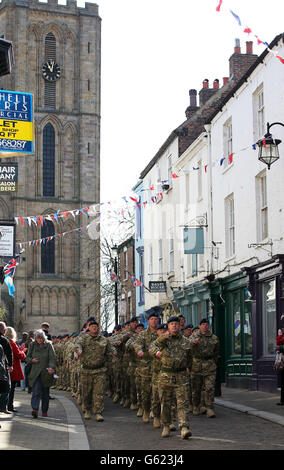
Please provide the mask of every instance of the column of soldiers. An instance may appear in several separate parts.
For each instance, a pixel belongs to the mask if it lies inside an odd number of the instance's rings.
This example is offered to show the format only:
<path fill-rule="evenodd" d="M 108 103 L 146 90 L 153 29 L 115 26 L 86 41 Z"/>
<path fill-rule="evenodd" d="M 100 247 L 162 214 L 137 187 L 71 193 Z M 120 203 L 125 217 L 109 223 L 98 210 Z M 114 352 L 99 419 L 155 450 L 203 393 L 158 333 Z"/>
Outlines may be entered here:
<path fill-rule="evenodd" d="M 113 402 L 135 411 L 144 423 L 149 423 L 152 417 L 154 428 L 162 428 L 162 437 L 167 437 L 176 429 L 175 422 L 177 418 L 182 439 L 187 439 L 191 434 L 189 419 L 190 412 L 196 416 L 205 412 L 208 418 L 215 417 L 214 406 L 214 395 L 217 363 L 219 351 L 219 339 L 210 331 L 208 319 L 202 319 L 198 327 L 191 325 L 184 326 L 184 316 L 171 316 L 166 324 L 158 325 L 159 319 L 155 312 L 148 316 L 147 328 L 134 317 L 124 324 L 115 327 L 113 334 L 99 333 L 99 326 L 94 318 L 90 317 L 80 333 L 55 338 L 53 342 L 57 358 L 56 380 L 56 388 L 69 391 L 81 406 L 85 419 L 90 419 L 93 412 L 97 421 L 103 421 L 104 397 L 107 393 Z"/>

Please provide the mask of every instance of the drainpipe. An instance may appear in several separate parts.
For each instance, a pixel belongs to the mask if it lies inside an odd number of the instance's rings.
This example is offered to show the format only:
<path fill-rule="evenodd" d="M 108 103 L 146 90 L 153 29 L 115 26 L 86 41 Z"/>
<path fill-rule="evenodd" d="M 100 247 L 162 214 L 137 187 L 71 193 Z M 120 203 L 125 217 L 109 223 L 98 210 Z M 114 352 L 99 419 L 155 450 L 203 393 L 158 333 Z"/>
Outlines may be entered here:
<path fill-rule="evenodd" d="M 210 260 L 209 271 L 210 269 L 210 274 L 214 274 L 213 273 L 214 248 L 212 242 L 214 240 L 213 221 L 213 207 L 212 184 L 212 155 L 211 132 L 211 124 L 207 124 L 204 126 L 207 133 L 207 140 L 208 138 L 207 145 L 208 167 L 208 177 L 209 181 L 208 188 L 208 207 L 209 211 L 208 218 L 208 226 L 209 242 L 211 247 Z"/>

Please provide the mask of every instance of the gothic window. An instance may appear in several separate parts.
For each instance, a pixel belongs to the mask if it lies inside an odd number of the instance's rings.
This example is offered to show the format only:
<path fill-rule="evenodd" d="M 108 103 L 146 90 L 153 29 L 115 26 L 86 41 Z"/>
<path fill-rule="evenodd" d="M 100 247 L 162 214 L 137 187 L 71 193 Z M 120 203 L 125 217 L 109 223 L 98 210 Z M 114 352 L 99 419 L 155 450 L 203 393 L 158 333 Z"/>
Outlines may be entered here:
<path fill-rule="evenodd" d="M 49 123 L 43 128 L 43 196 L 55 196 L 55 132 L 53 126 Z"/>
<path fill-rule="evenodd" d="M 44 103 L 45 107 L 48 107 L 54 109 L 56 108 L 56 81 L 52 82 L 45 80 L 44 89 Z M 45 60 L 52 60 L 56 61 L 56 39 L 53 33 L 48 33 L 45 39 Z"/>
<path fill-rule="evenodd" d="M 48 273 L 50 274 L 55 273 L 55 239 L 48 240 L 48 237 L 52 237 L 55 233 L 54 226 L 52 222 L 46 220 L 44 224 L 41 229 L 41 239 L 45 239 L 41 245 L 41 273 L 47 274 Z"/>

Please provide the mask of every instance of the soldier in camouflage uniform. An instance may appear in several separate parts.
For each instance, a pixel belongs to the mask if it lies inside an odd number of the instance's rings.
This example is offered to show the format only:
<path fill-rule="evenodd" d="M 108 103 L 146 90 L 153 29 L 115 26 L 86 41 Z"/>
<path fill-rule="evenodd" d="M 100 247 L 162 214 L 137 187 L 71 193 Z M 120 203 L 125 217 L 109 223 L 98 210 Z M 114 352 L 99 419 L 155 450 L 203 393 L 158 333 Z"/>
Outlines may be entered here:
<path fill-rule="evenodd" d="M 189 341 L 191 346 L 192 356 L 192 367 L 191 372 L 192 392 L 193 412 L 194 416 L 200 414 L 201 399 L 202 389 L 204 392 L 204 405 L 206 409 L 207 418 L 215 417 L 214 408 L 214 395 L 217 363 L 219 351 L 219 339 L 209 330 L 209 322 L 207 318 L 201 320 L 199 327 L 199 331 L 194 336 L 192 335 Z"/>
<path fill-rule="evenodd" d="M 161 405 L 160 401 L 158 383 L 158 378 L 161 367 L 161 362 L 160 358 L 154 355 L 151 365 L 152 377 L 152 387 L 151 410 L 154 418 L 153 423 L 154 428 L 160 428 L 161 425 L 160 422 Z M 166 333 L 167 329 L 167 324 L 159 324 L 156 329 L 158 337 L 161 335 Z M 149 351 L 151 351 L 152 343 L 149 348 Z"/>
<path fill-rule="evenodd" d="M 144 325 L 136 320 L 134 330 L 134 336 L 133 333 L 126 343 L 125 347 L 128 352 L 129 356 L 128 374 L 130 378 L 130 403 L 131 401 L 130 409 L 134 410 L 142 408 L 141 401 L 141 392 L 139 388 L 139 395 L 138 392 L 136 374 L 137 364 L 138 358 L 135 352 L 134 347 L 135 340 L 136 340 L 139 333 L 144 330 Z"/>
<path fill-rule="evenodd" d="M 150 352 L 152 356 L 160 357 L 161 363 L 161 369 L 159 375 L 159 391 L 161 402 L 161 421 L 163 426 L 162 437 L 168 437 L 170 434 L 170 426 L 172 419 L 172 406 L 173 400 L 176 400 L 177 406 L 178 423 L 181 430 L 181 436 L 184 440 L 192 434 L 189 428 L 188 410 L 188 378 L 187 369 L 190 363 L 190 346 L 189 341 L 180 331 L 180 324 L 177 316 L 169 317 L 168 324 L 168 332 L 158 338 L 150 348 Z"/>
<path fill-rule="evenodd" d="M 121 325 L 117 325 L 114 329 L 114 334 L 110 337 L 109 341 L 114 349 L 114 354 L 112 362 L 113 390 L 114 394 L 112 398 L 113 403 L 117 403 L 122 397 L 122 366 L 123 348 L 120 341 L 119 336 L 122 329 Z"/>
<path fill-rule="evenodd" d="M 89 332 L 84 335 L 80 336 L 75 345 L 74 344 L 75 360 L 80 356 L 81 366 L 82 402 L 82 407 L 85 410 L 84 415 L 85 419 L 90 419 L 92 407 L 98 421 L 103 421 L 102 413 L 104 408 L 104 399 L 106 372 L 110 369 L 113 355 L 113 352 L 110 344 L 108 340 L 99 334 L 99 324 L 95 321 L 91 321 L 89 325 Z"/>
<path fill-rule="evenodd" d="M 149 353 L 149 347 L 154 340 L 158 337 L 157 334 L 156 329 L 158 322 L 158 316 L 156 312 L 150 314 L 148 318 L 149 325 L 146 330 L 142 332 L 138 335 L 137 339 L 134 344 L 134 349 L 138 357 L 137 368 L 136 370 L 141 380 L 142 399 L 143 417 L 143 422 L 147 424 L 150 420 L 151 400 L 152 370 L 151 369 L 151 364 L 152 358 Z"/>
<path fill-rule="evenodd" d="M 129 343 L 131 340 L 136 338 L 136 327 L 138 323 L 138 318 L 135 316 L 130 319 L 129 338 L 125 344 L 125 353 L 127 360 L 127 372 L 129 387 L 129 401 L 130 409 L 135 410 L 137 409 L 137 396 L 135 379 L 136 359 L 135 353 L 132 347 L 129 347 Z M 128 402 L 127 404 L 124 404 L 124 407 L 127 407 Z"/>
<path fill-rule="evenodd" d="M 129 352 L 125 348 L 126 343 L 131 335 L 130 328 L 130 320 L 125 322 L 124 330 L 120 336 L 122 345 L 123 352 L 122 363 L 122 398 L 120 403 L 124 408 L 128 408 L 130 405 L 130 379 L 128 373 L 129 356 Z"/>

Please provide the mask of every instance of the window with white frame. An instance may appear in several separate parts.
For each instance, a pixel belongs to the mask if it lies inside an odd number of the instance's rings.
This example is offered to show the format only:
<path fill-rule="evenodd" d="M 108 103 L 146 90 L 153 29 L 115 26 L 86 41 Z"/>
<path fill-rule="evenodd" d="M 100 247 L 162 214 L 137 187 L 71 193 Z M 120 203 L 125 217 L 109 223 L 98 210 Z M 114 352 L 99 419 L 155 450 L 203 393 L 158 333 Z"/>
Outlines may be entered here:
<path fill-rule="evenodd" d="M 261 138 L 265 133 L 265 119 L 264 98 L 263 85 L 260 85 L 253 94 L 253 112 L 254 134 L 254 139 L 255 141 Z"/>
<path fill-rule="evenodd" d="M 158 241 L 158 253 L 159 271 L 159 275 L 161 279 L 163 276 L 163 241 L 164 240 L 160 239 Z"/>
<path fill-rule="evenodd" d="M 173 272 L 174 270 L 174 242 L 173 229 L 170 229 L 169 234 L 169 272 Z"/>
<path fill-rule="evenodd" d="M 234 195 L 232 194 L 226 198 L 225 201 L 225 242 L 226 258 L 229 258 L 235 255 L 235 225 L 234 202 Z"/>
<path fill-rule="evenodd" d="M 172 155 L 169 155 L 167 159 L 167 169 L 168 183 L 171 188 L 172 184 Z"/>
<path fill-rule="evenodd" d="M 264 171 L 256 177 L 256 205 L 257 215 L 256 213 L 257 219 L 257 239 L 259 242 L 262 241 L 268 237 L 268 217 L 267 194 L 267 183 L 266 172 Z"/>
<path fill-rule="evenodd" d="M 229 118 L 225 123 L 223 127 L 223 157 L 225 158 L 223 162 L 223 168 L 225 168 L 229 166 L 232 161 L 229 160 L 230 156 L 233 152 L 233 144 L 232 123 L 232 118 Z"/>

